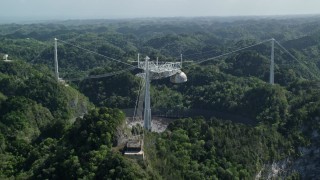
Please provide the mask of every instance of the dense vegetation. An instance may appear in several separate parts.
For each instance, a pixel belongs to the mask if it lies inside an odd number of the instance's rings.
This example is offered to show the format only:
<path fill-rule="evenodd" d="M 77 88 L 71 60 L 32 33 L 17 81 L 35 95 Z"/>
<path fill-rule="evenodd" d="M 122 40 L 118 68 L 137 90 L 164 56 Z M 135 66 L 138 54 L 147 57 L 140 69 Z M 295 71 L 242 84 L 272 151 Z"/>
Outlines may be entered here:
<path fill-rule="evenodd" d="M 252 179 L 268 164 L 290 158 L 294 160 L 302 156 L 300 148 L 314 146 L 318 148 L 320 143 L 313 137 L 319 132 L 320 100 L 319 82 L 320 28 L 319 17 L 271 18 L 263 19 L 212 18 L 168 19 L 157 19 L 117 20 L 67 21 L 54 24 L 16 24 L 0 25 L 0 55 L 8 54 L 12 62 L 0 62 L 0 179 L 10 178 L 27 179 L 175 179 Z M 142 81 L 134 75 L 141 71 L 131 69 L 117 75 L 93 79 L 82 79 L 86 76 L 105 74 L 129 68 L 128 64 L 134 65 L 138 53 L 143 57 L 148 54 L 153 60 L 159 57 L 159 61 L 178 61 L 182 52 L 184 60 L 183 71 L 188 75 L 188 82 L 181 84 L 170 84 L 168 78 L 151 82 L 152 111 L 175 115 L 188 113 L 190 117 L 177 120 L 170 124 L 164 133 L 146 133 L 145 150 L 147 159 L 144 163 L 121 156 L 117 142 L 119 133 L 131 134 L 125 125 L 125 115 L 119 109 L 134 108 Z M 275 86 L 268 84 L 270 47 L 270 43 L 264 43 L 234 54 L 198 64 L 198 60 L 203 60 L 253 44 L 272 37 L 276 38 L 296 59 L 276 46 Z M 80 78 L 74 82 L 67 81 L 68 85 L 57 83 L 53 74 L 53 41 L 55 37 L 59 39 L 58 54 L 61 78 Z M 286 177 L 299 178 L 299 173 L 293 171 L 287 173 Z M 90 50 L 90 52 L 75 46 Z"/>
<path fill-rule="evenodd" d="M 265 127 L 253 128 L 238 124 L 233 124 L 230 122 L 224 122 L 214 119 L 207 121 L 201 118 L 191 119 L 186 119 L 178 120 L 169 126 L 168 130 L 156 139 L 156 156 L 153 160 L 152 165 L 159 169 L 164 178 L 193 179 L 252 179 L 261 168 L 264 162 L 268 162 L 272 160 L 281 159 L 294 152 L 291 148 L 291 141 L 286 141 L 284 137 L 273 129 L 266 131 Z"/>

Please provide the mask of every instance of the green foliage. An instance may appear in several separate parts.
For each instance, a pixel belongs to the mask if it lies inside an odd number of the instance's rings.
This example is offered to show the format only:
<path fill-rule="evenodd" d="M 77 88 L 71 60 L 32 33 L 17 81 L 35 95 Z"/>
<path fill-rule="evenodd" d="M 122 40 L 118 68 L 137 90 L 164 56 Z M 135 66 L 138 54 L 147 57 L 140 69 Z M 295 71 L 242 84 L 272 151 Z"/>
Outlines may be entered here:
<path fill-rule="evenodd" d="M 138 164 L 134 161 L 125 158 L 118 152 L 111 151 L 111 147 L 115 144 L 118 129 L 124 124 L 125 116 L 119 109 L 101 108 L 92 110 L 82 118 L 78 118 L 75 123 L 68 129 L 60 139 L 50 138 L 46 138 L 39 142 L 30 143 L 20 139 L 13 140 L 11 136 L 6 138 L 12 142 L 7 142 L 7 147 L 4 146 L 5 138 L 1 133 L 0 136 L 1 150 L 0 152 L 1 166 L 0 170 L 1 178 L 7 178 L 11 176 L 16 178 L 39 179 L 104 179 L 108 178 L 119 179 L 141 179 L 148 178 L 149 174 Z M 26 102 L 16 103 L 20 106 Z"/>
<path fill-rule="evenodd" d="M 2 107 L 0 111 L 0 117 L 2 125 L 3 125 L 2 130 L 6 135 L 9 139 L 9 136 L 13 140 L 18 139 L 16 140 L 22 139 L 28 142 L 33 140 L 38 137 L 41 132 L 54 120 L 49 110 L 45 108 L 31 100 L 23 97 L 9 97 L 6 101 L 2 103 Z"/>
<path fill-rule="evenodd" d="M 28 161 L 29 163 L 33 161 L 32 168 L 27 172 L 31 174 L 30 178 L 43 179 L 43 178 L 56 179 L 75 179 L 79 178 L 86 179 L 104 179 L 108 178 L 121 179 L 136 179 L 147 178 L 148 174 L 136 163 L 123 157 L 120 153 L 111 151 L 111 147 L 113 146 L 118 128 L 124 123 L 124 114 L 117 109 L 103 108 L 98 109 L 94 109 L 82 118 L 78 118 L 73 126 L 68 131 L 63 138 L 59 140 L 59 142 L 49 138 L 42 142 L 33 152 L 42 154 L 50 151 L 47 156 L 43 157 L 33 155 L 29 157 Z M 45 163 L 40 164 L 41 161 Z"/>
<path fill-rule="evenodd" d="M 236 76 L 253 76 L 258 77 L 265 80 L 268 80 L 269 70 L 269 60 L 263 56 L 259 55 L 258 53 L 252 52 L 244 52 L 232 58 L 226 59 L 226 62 L 231 64 L 231 68 L 226 71 Z"/>
<path fill-rule="evenodd" d="M 75 123 L 72 129 L 70 129 L 70 133 L 66 136 L 69 140 L 74 146 L 75 149 L 76 147 L 79 151 L 83 151 L 79 147 L 83 146 L 84 150 L 85 151 L 99 147 L 102 145 L 107 145 L 105 146 L 111 147 L 116 144 L 116 139 L 115 134 L 119 126 L 123 124 L 125 119 L 125 115 L 121 111 L 117 109 L 102 108 L 93 110 L 87 115 L 82 118 L 78 118 Z"/>
<path fill-rule="evenodd" d="M 150 20 L 118 20 L 68 21 L 55 24 L 0 25 L 0 55 L 9 54 L 12 63 L 0 62 L 0 179 L 159 179 L 253 179 L 255 175 L 265 164 L 286 158 L 299 156 L 299 148 L 315 143 L 314 132 L 319 132 L 320 102 L 319 82 L 305 79 L 320 79 L 319 17 L 309 18 L 246 20 L 206 18 L 182 19 L 178 18 Z M 183 63 L 183 71 L 188 75 L 188 82 L 177 85 L 168 84 L 168 80 L 161 80 L 151 84 L 152 106 L 154 112 L 166 109 L 173 113 L 200 110 L 210 112 L 215 116 L 222 115 L 222 119 L 230 119 L 235 120 L 245 117 L 256 123 L 244 125 L 207 118 L 180 119 L 170 124 L 167 131 L 160 134 L 146 133 L 145 151 L 148 158 L 146 166 L 124 157 L 111 149 L 116 145 L 117 136 L 125 121 L 124 114 L 117 109 L 103 108 L 93 110 L 81 117 L 91 106 L 84 94 L 98 107 L 106 106 L 114 108 L 134 108 L 139 89 L 140 80 L 134 76 L 138 71 L 100 79 L 80 80 L 71 85 L 80 91 L 57 83 L 52 72 L 53 66 L 52 42 L 54 37 L 104 55 L 92 54 L 76 47 L 59 42 L 58 53 L 61 78 L 78 78 L 88 75 L 96 75 L 113 72 L 128 68 L 110 60 L 115 59 L 128 63 L 135 60 L 138 52 L 160 61 L 177 61 L 177 57 L 182 53 L 184 61 L 194 61 Z M 280 85 L 267 85 L 269 74 L 270 44 L 263 44 L 224 58 L 215 58 L 200 65 L 193 64 L 198 60 L 203 60 L 253 44 L 272 37 L 276 38 L 300 61 L 298 62 L 276 46 L 275 82 Z M 288 178 L 295 179 L 300 178 L 299 174 L 293 173 Z M 133 131 L 141 128 L 134 126 Z M 36 63 L 31 65 L 25 62 Z"/>
<path fill-rule="evenodd" d="M 267 85 L 265 86 L 256 88 L 248 91 L 245 95 L 243 99 L 244 105 L 243 109 L 248 113 L 254 118 L 255 118 L 259 121 L 263 121 L 272 124 L 278 123 L 282 121 L 286 121 L 288 114 L 288 102 L 286 97 L 286 93 L 284 89 L 276 85 L 274 86 Z"/>
<path fill-rule="evenodd" d="M 132 108 L 135 104 L 139 88 L 139 79 L 130 73 L 124 73 L 117 76 L 114 76 L 97 79 L 92 79 L 81 81 L 79 87 L 80 91 L 84 93 L 89 98 L 91 102 L 98 106 L 105 106 L 117 108 Z M 102 71 L 98 73 L 103 73 Z"/>
<path fill-rule="evenodd" d="M 0 92 L 0 105 L 2 101 L 6 100 L 7 97 Z"/>
<path fill-rule="evenodd" d="M 96 173 L 96 174 L 95 178 L 100 179 L 131 179 L 129 180 L 138 179 L 148 179 L 148 175 L 140 166 L 125 158 L 122 155 L 114 153 L 109 153 L 101 163 Z"/>
<path fill-rule="evenodd" d="M 172 90 L 165 86 L 164 86 L 157 89 L 151 89 L 151 95 L 149 96 L 153 97 L 152 100 L 152 108 L 158 110 L 164 109 L 168 109 L 172 111 L 182 110 L 187 108 L 184 102 L 184 98 L 181 93 L 180 93 L 176 91 Z"/>
<path fill-rule="evenodd" d="M 34 68 L 30 65 L 21 61 L 15 61 L 17 62 L 8 63 L 0 62 L 0 92 L 9 97 L 12 96 L 23 96 L 27 98 L 35 101 L 45 107 L 49 109 L 55 118 L 64 118 L 62 119 L 72 118 L 73 116 L 81 114 L 87 111 L 87 107 L 90 106 L 85 97 L 80 94 L 76 91 L 57 83 L 57 82 L 54 78 L 53 74 L 48 72 L 48 69 L 42 66 L 37 66 Z"/>
<path fill-rule="evenodd" d="M 255 128 L 214 119 L 207 121 L 200 119 L 189 119 L 178 120 L 168 126 L 168 130 L 154 141 L 156 141 L 156 158 L 152 159 L 154 168 L 159 169 L 160 173 L 166 178 L 191 179 L 249 179 L 254 177 L 261 166 L 265 162 L 271 162 L 282 158 L 290 154 L 290 150 L 291 142 L 289 142 L 280 134 L 274 130 L 270 130 L 266 127 L 262 126 Z"/>
<path fill-rule="evenodd" d="M 57 83 L 54 79 L 53 75 L 49 72 L 47 68 L 43 66 L 33 66 L 21 61 L 15 61 L 10 63 L 0 62 L 0 143 L 0 154 L 2 161 L 0 172 L 2 178 L 14 176 L 18 178 L 29 175 L 22 173 L 18 175 L 18 172 L 30 167 L 31 165 L 29 156 L 31 151 L 34 151 L 35 144 L 48 137 L 61 137 L 64 132 L 67 125 L 72 117 L 86 112 L 90 104 L 85 97 L 75 90 Z"/>

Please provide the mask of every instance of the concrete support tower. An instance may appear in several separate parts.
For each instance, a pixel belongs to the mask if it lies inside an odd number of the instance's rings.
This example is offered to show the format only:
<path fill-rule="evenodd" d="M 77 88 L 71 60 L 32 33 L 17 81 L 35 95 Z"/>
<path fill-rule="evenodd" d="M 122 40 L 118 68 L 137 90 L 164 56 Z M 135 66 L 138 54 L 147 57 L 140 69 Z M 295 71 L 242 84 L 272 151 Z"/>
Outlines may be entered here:
<path fill-rule="evenodd" d="M 144 102 L 144 129 L 150 131 L 152 130 L 151 123 L 152 119 L 151 118 L 151 113 L 150 100 L 151 102 L 150 93 L 150 84 L 151 80 L 153 80 L 165 78 L 170 77 L 170 81 L 174 83 L 183 83 L 187 81 L 187 77 L 184 72 L 181 71 L 181 62 L 170 62 L 160 63 L 157 58 L 156 62 L 152 61 L 148 61 L 151 59 L 147 56 L 146 55 L 145 61 L 138 61 L 138 68 L 144 70 L 144 73 L 139 73 L 135 76 L 137 76 L 144 79 L 145 83 Z"/>
<path fill-rule="evenodd" d="M 54 38 L 54 42 L 55 40 L 54 45 L 54 58 L 55 72 L 56 79 L 59 83 L 59 77 L 58 64 L 58 60 L 57 45 L 57 38 Z"/>
<path fill-rule="evenodd" d="M 273 37 L 271 40 L 271 57 L 270 72 L 270 84 L 274 84 L 274 43 L 275 39 Z"/>
<path fill-rule="evenodd" d="M 145 92 L 145 96 L 144 100 L 145 104 L 144 109 L 144 128 L 150 131 L 151 131 L 151 115 L 150 98 L 150 85 L 149 62 L 149 57 L 146 57 L 145 60 Z"/>

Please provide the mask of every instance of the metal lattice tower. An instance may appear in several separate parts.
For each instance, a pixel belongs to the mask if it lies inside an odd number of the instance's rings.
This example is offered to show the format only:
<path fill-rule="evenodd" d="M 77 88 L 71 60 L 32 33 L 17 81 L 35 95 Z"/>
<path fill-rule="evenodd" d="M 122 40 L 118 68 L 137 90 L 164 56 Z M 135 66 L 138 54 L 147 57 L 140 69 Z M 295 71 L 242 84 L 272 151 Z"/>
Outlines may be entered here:
<path fill-rule="evenodd" d="M 158 58 L 156 62 L 150 61 L 149 62 L 150 58 L 146 55 L 145 61 L 139 61 L 139 58 L 138 61 L 138 68 L 143 69 L 145 73 L 141 73 L 137 74 L 137 76 L 145 79 L 145 86 L 144 107 L 144 128 L 147 130 L 151 131 L 151 117 L 150 96 L 150 81 L 154 79 L 160 79 L 173 76 L 176 75 L 183 77 L 179 79 L 174 83 L 179 83 L 186 82 L 187 80 L 186 75 L 181 71 L 182 65 L 182 59 L 181 62 L 170 62 L 160 63 L 159 65 Z"/>

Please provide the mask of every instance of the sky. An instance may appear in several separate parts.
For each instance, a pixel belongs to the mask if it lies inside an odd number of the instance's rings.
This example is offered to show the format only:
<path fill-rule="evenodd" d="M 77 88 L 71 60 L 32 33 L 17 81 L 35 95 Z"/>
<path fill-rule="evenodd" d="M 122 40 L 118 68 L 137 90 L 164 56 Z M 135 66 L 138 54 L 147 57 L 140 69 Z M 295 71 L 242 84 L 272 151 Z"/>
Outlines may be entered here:
<path fill-rule="evenodd" d="M 183 17 L 206 16 L 237 16 L 260 15 L 281 15 L 320 14 L 320 0 L 0 0 L 1 4 L 0 19 L 9 21 L 14 19 L 37 20 L 50 20 L 55 19 L 59 20 L 74 19 L 107 19 L 128 18 L 151 17 Z"/>

